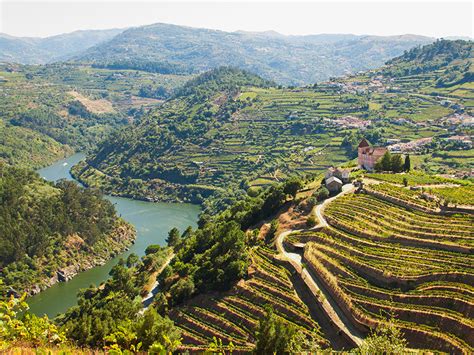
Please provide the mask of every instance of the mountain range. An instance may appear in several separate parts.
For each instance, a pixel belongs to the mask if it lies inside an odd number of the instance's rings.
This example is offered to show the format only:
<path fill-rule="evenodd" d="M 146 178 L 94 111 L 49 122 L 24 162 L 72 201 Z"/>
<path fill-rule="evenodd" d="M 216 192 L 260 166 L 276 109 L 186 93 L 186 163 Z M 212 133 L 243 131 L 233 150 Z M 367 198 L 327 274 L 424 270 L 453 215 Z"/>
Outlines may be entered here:
<path fill-rule="evenodd" d="M 283 35 L 273 31 L 261 32 L 228 32 L 158 23 L 150 25 L 126 29 L 83 31 L 40 39 L 36 38 L 18 38 L 0 34 L 0 61 L 36 64 L 66 60 L 91 63 L 100 66 L 127 69 L 142 69 L 159 66 L 155 71 L 166 73 L 200 73 L 223 65 L 232 66 L 250 71 L 281 84 L 290 85 L 300 85 L 326 80 L 332 77 L 374 68 L 381 66 L 388 60 L 416 46 L 432 43 L 434 38 L 414 35 L 380 36 L 341 34 L 327 34 L 296 36 Z"/>
<path fill-rule="evenodd" d="M 109 40 L 124 30 L 122 29 L 109 29 L 105 30 L 84 30 L 42 38 L 34 37 L 15 37 L 4 33 L 0 33 L 0 62 L 15 62 L 23 64 L 43 64 L 56 61 L 65 60 L 93 46 L 105 41 Z"/>

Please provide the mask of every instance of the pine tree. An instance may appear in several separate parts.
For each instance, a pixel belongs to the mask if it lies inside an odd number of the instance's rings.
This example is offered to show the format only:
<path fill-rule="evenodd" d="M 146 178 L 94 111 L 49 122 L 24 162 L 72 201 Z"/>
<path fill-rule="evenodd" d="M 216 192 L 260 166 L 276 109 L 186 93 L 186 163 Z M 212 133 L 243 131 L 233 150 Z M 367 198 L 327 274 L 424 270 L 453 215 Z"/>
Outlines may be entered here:
<path fill-rule="evenodd" d="M 181 240 L 180 234 L 178 229 L 177 228 L 173 228 L 169 231 L 168 235 L 168 239 L 167 237 L 166 241 L 168 245 L 168 246 L 173 247 L 177 245 Z"/>
<path fill-rule="evenodd" d="M 410 157 L 408 154 L 405 156 L 404 165 L 404 171 L 408 172 L 409 171 L 411 170 L 411 166 Z"/>

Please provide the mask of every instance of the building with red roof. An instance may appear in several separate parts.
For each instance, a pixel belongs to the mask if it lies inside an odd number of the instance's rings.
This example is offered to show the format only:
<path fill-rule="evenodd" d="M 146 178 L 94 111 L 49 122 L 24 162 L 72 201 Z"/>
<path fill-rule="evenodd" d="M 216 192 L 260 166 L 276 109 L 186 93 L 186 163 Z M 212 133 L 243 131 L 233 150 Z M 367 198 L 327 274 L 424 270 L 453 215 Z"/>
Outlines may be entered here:
<path fill-rule="evenodd" d="M 364 137 L 361 141 L 358 147 L 358 164 L 359 168 L 367 170 L 374 170 L 375 164 L 387 151 L 387 148 L 383 147 L 373 147 Z"/>

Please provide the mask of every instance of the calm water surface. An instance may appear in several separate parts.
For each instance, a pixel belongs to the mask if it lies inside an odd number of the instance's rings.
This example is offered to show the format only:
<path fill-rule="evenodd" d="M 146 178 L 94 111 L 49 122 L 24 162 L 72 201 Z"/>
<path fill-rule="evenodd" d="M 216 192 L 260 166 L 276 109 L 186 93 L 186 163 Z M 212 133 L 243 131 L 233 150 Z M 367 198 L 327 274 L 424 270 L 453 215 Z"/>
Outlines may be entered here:
<path fill-rule="evenodd" d="M 199 206 L 189 204 L 167 203 L 155 203 L 132 200 L 133 199 L 106 196 L 114 204 L 119 215 L 127 221 L 134 225 L 137 231 L 137 238 L 135 244 L 131 246 L 130 250 L 121 254 L 115 258 L 110 260 L 105 264 L 86 271 L 79 274 L 69 281 L 64 283 L 59 283 L 44 291 L 28 299 L 31 312 L 40 315 L 46 314 L 51 318 L 76 304 L 78 291 L 91 285 L 97 285 L 108 278 L 108 273 L 120 258 L 127 257 L 131 252 L 140 256 L 144 255 L 144 251 L 148 245 L 153 244 L 164 245 L 167 234 L 171 228 L 176 227 L 182 231 L 189 226 L 196 227 L 198 215 L 200 211 Z M 47 180 L 54 181 L 61 179 L 73 180 L 69 170 L 72 166 L 84 158 L 84 153 L 78 153 L 68 158 L 63 159 L 48 167 L 38 170 L 39 174 Z"/>

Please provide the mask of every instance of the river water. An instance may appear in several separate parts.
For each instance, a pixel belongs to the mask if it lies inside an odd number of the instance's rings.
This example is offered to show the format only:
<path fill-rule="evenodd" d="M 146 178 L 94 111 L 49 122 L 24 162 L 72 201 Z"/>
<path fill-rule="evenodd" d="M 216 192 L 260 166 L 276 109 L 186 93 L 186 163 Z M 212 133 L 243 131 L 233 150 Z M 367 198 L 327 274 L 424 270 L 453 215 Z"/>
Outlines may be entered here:
<path fill-rule="evenodd" d="M 76 304 L 78 291 L 91 285 L 97 285 L 108 278 L 108 273 L 121 257 L 125 258 L 132 252 L 142 257 L 147 246 L 151 244 L 157 244 L 164 245 L 167 234 L 171 228 L 176 227 L 182 232 L 189 226 L 196 227 L 200 210 L 199 206 L 189 204 L 169 203 L 158 203 L 146 202 L 125 198 L 105 196 L 114 204 L 119 215 L 127 221 L 134 225 L 137 231 L 137 238 L 130 250 L 119 255 L 102 266 L 99 266 L 76 275 L 72 280 L 64 283 L 58 283 L 27 300 L 30 307 L 30 312 L 40 315 L 46 314 L 51 318 Z M 41 176 L 50 181 L 61 179 L 74 180 L 68 171 L 72 166 L 84 158 L 84 153 L 78 153 L 37 171 Z"/>

